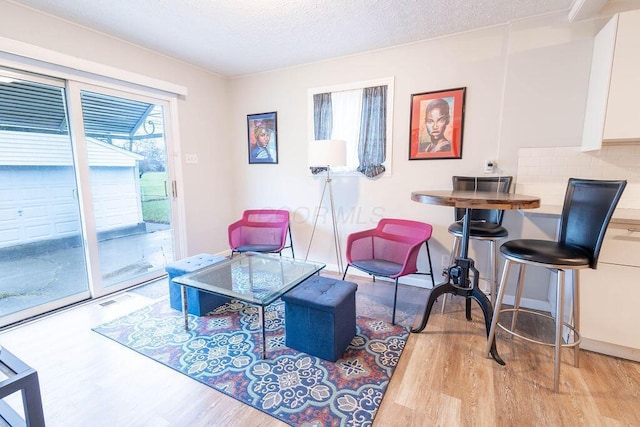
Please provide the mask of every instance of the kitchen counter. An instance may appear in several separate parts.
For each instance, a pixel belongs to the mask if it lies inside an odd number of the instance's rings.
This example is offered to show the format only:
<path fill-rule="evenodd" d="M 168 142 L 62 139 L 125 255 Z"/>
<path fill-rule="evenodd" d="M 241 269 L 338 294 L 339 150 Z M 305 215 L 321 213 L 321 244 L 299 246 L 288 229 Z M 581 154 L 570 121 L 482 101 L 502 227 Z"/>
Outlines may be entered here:
<path fill-rule="evenodd" d="M 616 208 L 612 217 L 611 224 L 623 224 L 636 226 L 640 227 L 640 209 Z M 525 216 L 549 216 L 560 217 L 562 210 L 562 206 L 558 205 L 544 204 L 543 202 L 539 208 L 523 210 L 519 211 Z"/>

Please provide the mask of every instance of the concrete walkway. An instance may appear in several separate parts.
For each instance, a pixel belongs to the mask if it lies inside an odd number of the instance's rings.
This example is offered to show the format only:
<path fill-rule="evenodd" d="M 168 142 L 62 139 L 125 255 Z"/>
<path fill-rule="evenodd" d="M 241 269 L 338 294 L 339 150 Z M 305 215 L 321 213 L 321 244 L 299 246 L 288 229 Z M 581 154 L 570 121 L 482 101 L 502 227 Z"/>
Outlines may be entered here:
<path fill-rule="evenodd" d="M 68 248 L 52 250 L 32 255 L 6 257 L 0 261 L 0 317 L 31 307 L 39 305 L 88 290 L 88 281 L 83 247 Z M 164 271 L 164 266 L 173 261 L 173 249 L 170 229 L 163 227 L 150 227 L 147 233 L 115 238 L 99 242 L 99 253 L 102 275 L 106 287 L 134 277 L 142 275 L 157 269 Z"/>

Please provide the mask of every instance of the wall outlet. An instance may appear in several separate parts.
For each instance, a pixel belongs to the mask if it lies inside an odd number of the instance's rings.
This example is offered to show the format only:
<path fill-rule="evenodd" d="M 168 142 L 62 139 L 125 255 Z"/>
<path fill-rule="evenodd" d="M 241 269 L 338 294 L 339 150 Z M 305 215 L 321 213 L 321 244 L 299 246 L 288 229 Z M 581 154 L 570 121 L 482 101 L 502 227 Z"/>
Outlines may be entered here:
<path fill-rule="evenodd" d="M 197 164 L 198 162 L 198 155 L 196 154 L 185 154 L 185 160 L 186 164 Z"/>
<path fill-rule="evenodd" d="M 497 166 L 497 164 L 495 161 L 491 160 L 485 160 L 484 163 L 484 173 L 494 173 Z"/>

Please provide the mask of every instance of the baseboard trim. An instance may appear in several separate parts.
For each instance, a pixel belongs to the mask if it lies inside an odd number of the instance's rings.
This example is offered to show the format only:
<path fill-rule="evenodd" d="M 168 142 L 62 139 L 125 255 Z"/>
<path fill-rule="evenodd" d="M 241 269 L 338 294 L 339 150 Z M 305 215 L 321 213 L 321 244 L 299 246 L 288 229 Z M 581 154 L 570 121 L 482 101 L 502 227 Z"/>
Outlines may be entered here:
<path fill-rule="evenodd" d="M 640 362 L 640 349 L 633 348 L 600 341 L 588 339 L 583 337 L 580 347 L 582 349 L 620 358 L 638 362 Z"/>

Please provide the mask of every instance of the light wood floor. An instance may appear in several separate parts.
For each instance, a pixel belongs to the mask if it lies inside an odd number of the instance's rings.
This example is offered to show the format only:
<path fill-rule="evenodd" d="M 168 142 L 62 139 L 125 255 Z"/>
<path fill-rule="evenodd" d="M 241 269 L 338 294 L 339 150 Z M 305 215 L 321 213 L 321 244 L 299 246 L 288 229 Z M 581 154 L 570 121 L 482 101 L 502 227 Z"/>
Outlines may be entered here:
<path fill-rule="evenodd" d="M 567 351 L 561 374 L 561 394 L 552 392 L 553 371 L 551 349 L 500 336 L 497 349 L 508 364 L 503 367 L 483 355 L 485 336 L 480 310 L 474 302 L 473 321 L 466 322 L 461 298 L 447 304 L 447 314 L 435 309 L 424 332 L 411 335 L 376 418 L 373 426 L 494 426 L 640 425 L 640 364 L 582 351 L 580 369 L 571 365 L 571 353 Z M 110 298 L 116 302 L 102 306 L 101 301 L 89 303 L 1 333 L 0 343 L 37 370 L 39 374 L 47 426 L 283 426 L 281 422 L 95 333 L 91 328 L 149 303 L 149 299 L 132 293 Z M 358 312 L 366 311 L 371 300 L 380 300 L 391 305 L 392 285 L 351 277 L 358 284 Z M 428 291 L 402 286 L 399 292 L 399 309 L 417 312 L 422 310 Z M 414 316 L 404 317 L 400 315 L 402 322 L 414 322 Z M 13 396 L 9 401 L 14 405 L 20 402 Z"/>

